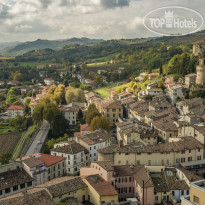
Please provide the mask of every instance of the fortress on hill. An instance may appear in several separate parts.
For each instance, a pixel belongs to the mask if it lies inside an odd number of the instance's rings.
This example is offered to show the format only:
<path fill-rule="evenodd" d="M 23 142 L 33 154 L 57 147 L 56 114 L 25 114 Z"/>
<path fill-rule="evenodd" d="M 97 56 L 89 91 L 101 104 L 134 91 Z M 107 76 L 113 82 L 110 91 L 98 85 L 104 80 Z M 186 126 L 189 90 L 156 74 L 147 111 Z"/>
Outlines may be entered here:
<path fill-rule="evenodd" d="M 194 43 L 193 48 L 193 53 L 194 55 L 199 56 L 199 64 L 196 68 L 197 75 L 196 78 L 196 84 L 205 85 L 205 42 L 197 42 L 199 43 Z"/>

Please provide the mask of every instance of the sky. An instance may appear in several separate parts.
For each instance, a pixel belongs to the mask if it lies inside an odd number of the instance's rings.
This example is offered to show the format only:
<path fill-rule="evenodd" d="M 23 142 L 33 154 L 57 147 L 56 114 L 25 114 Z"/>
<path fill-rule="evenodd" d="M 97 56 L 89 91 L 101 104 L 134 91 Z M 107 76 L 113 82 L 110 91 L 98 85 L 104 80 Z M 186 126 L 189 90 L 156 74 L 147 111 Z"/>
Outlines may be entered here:
<path fill-rule="evenodd" d="M 143 19 L 146 14 L 154 9 L 155 9 L 165 6 L 181 6 L 193 9 L 201 14 L 205 18 L 205 0 L 0 0 L 0 42 L 8 42 L 19 41 L 23 42 L 28 41 L 32 41 L 38 39 L 47 39 L 51 40 L 58 39 L 65 39 L 75 37 L 85 37 L 99 39 L 111 39 L 132 38 L 151 37 L 157 35 L 146 29 L 143 23 Z M 204 24 L 202 29 L 205 29 Z"/>

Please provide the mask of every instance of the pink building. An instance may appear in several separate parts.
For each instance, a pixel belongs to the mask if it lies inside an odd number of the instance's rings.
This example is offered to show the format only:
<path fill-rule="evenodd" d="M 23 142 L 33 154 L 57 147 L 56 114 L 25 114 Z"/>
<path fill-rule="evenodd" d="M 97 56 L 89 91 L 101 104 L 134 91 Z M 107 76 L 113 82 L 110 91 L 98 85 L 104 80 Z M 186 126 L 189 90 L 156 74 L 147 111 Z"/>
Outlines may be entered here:
<path fill-rule="evenodd" d="M 144 182 L 144 205 L 150 205 L 154 204 L 154 186 L 151 178 L 145 166 L 143 165 L 115 165 L 110 161 L 99 161 L 97 162 L 92 162 L 90 167 L 82 167 L 80 170 L 80 176 L 85 176 L 89 175 L 98 174 L 115 187 L 119 195 L 119 201 L 123 201 L 127 198 L 138 198 L 138 199 L 142 204 L 143 202 L 143 180 Z"/>

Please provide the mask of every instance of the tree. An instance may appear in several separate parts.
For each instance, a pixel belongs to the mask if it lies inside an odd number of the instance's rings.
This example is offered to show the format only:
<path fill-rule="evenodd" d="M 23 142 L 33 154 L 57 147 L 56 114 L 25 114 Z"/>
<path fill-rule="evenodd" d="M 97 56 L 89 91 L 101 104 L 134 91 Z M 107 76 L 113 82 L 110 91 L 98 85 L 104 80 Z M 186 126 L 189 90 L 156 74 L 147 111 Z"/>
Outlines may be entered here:
<path fill-rule="evenodd" d="M 35 123 L 38 123 L 42 121 L 43 119 L 43 114 L 44 104 L 40 103 L 36 105 L 33 112 L 32 117 L 32 118 Z"/>
<path fill-rule="evenodd" d="M 47 120 L 50 124 L 51 123 L 55 117 L 55 116 L 59 114 L 60 112 L 57 106 L 53 103 L 48 103 L 50 104 L 46 104 L 44 105 L 43 114 L 43 119 Z"/>
<path fill-rule="evenodd" d="M 56 100 L 57 98 L 57 102 L 58 100 L 61 104 L 65 102 L 65 85 L 61 84 L 59 84 L 56 88 L 54 92 L 54 96 Z"/>
<path fill-rule="evenodd" d="M 86 90 L 91 91 L 92 90 L 92 86 L 90 85 L 85 84 L 81 84 L 80 86 L 81 90 Z"/>
<path fill-rule="evenodd" d="M 25 104 L 26 106 L 30 106 L 31 100 L 30 98 L 26 98 L 25 100 Z"/>
<path fill-rule="evenodd" d="M 60 115 L 56 115 L 53 120 L 51 127 L 52 134 L 56 136 L 63 136 L 61 135 L 65 134 L 69 127 L 69 121 L 66 119 L 65 118 L 63 115 L 59 114 Z"/>
<path fill-rule="evenodd" d="M 84 117 L 83 113 L 81 109 L 79 109 L 77 113 L 77 120 L 80 121 L 81 125 L 84 121 Z"/>
<path fill-rule="evenodd" d="M 160 65 L 159 74 L 162 75 L 163 73 L 163 69 L 162 64 Z"/>
<path fill-rule="evenodd" d="M 92 105 L 89 105 L 87 114 L 86 115 L 86 123 L 89 124 L 90 124 L 93 118 L 97 116 L 101 116 L 100 112 L 98 110 L 94 104 L 90 104 Z"/>
<path fill-rule="evenodd" d="M 12 105 L 16 105 L 23 106 L 23 104 L 20 100 L 16 100 L 16 101 L 12 103 Z"/>
<path fill-rule="evenodd" d="M 23 80 L 23 76 L 22 73 L 21 73 L 18 71 L 17 71 L 14 73 L 13 73 L 12 77 L 13 75 L 13 80 L 18 81 L 19 81 Z"/>
<path fill-rule="evenodd" d="M 85 98 L 84 93 L 79 89 L 75 89 L 74 94 L 75 98 L 74 98 L 76 102 L 84 102 Z"/>
<path fill-rule="evenodd" d="M 103 83 L 103 79 L 101 75 L 98 75 L 95 80 L 96 84 L 98 85 L 102 85 Z"/>
<path fill-rule="evenodd" d="M 12 155 L 10 152 L 8 152 L 0 154 L 0 163 L 4 164 L 8 164 L 10 159 L 11 159 Z"/>
<path fill-rule="evenodd" d="M 109 133 L 110 127 L 109 121 L 104 117 L 105 116 L 101 117 L 97 116 L 93 118 L 91 122 L 91 128 L 93 132 L 95 130 L 101 128 L 108 131 Z"/>
<path fill-rule="evenodd" d="M 67 90 L 65 97 L 67 104 L 71 103 L 73 101 L 74 97 L 74 92 L 69 90 Z"/>
<path fill-rule="evenodd" d="M 32 96 L 32 92 L 34 91 L 30 90 L 29 90 L 27 94 L 27 97 L 31 97 Z"/>
<path fill-rule="evenodd" d="M 6 100 L 6 104 L 9 105 L 16 101 L 17 99 L 16 93 L 13 89 L 9 89 L 8 93 L 7 94 Z"/>
<path fill-rule="evenodd" d="M 27 123 L 28 123 L 27 119 L 21 116 L 17 116 L 16 118 L 13 118 L 9 120 L 9 124 L 14 127 L 15 127 L 15 129 L 19 130 L 23 129 L 27 127 Z"/>
<path fill-rule="evenodd" d="M 53 95 L 56 89 L 56 85 L 52 85 L 49 87 L 48 94 L 52 94 Z"/>
<path fill-rule="evenodd" d="M 63 83 L 65 86 L 66 87 L 67 87 L 69 83 L 67 79 L 66 78 L 63 82 Z"/>

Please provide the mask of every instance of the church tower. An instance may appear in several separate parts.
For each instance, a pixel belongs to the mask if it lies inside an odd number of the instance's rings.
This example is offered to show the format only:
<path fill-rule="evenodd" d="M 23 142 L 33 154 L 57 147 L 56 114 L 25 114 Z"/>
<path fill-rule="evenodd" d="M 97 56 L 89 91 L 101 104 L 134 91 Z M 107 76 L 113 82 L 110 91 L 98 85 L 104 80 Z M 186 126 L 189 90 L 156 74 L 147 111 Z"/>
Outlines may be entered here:
<path fill-rule="evenodd" d="M 199 64 L 196 68 L 197 74 L 196 80 L 196 84 L 205 85 L 205 58 L 201 58 L 200 60 L 199 58 Z"/>

